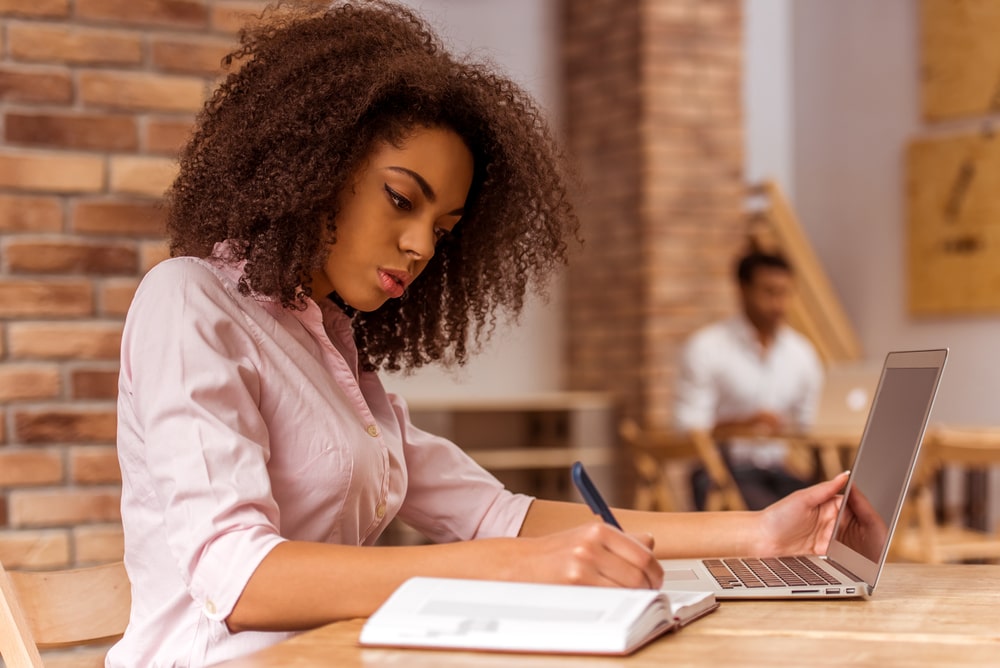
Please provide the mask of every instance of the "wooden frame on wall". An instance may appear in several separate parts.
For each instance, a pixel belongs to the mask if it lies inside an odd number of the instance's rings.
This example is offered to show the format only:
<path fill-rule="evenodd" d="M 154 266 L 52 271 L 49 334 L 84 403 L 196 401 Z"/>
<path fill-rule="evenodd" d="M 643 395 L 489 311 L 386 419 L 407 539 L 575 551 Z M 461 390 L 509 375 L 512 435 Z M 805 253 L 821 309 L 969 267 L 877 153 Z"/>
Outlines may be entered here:
<path fill-rule="evenodd" d="M 923 117 L 930 122 L 952 121 L 952 128 L 946 137 L 938 133 L 912 140 L 906 153 L 906 201 L 909 232 L 908 267 L 910 313 L 921 315 L 1000 313 L 1000 195 L 993 185 L 1000 174 L 1000 144 L 995 137 L 993 123 L 1000 110 L 1000 11 L 1000 3 L 990 0 L 922 0 L 920 7 L 921 33 L 921 97 Z M 953 128 L 965 125 L 960 133 Z"/>

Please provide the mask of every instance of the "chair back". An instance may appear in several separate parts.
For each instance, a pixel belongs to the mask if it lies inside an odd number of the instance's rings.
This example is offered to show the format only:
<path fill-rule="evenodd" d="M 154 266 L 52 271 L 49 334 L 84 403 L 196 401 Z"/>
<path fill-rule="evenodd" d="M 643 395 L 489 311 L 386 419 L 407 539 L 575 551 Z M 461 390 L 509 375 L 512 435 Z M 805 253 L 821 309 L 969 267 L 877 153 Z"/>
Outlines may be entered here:
<path fill-rule="evenodd" d="M 958 429 L 938 426 L 931 434 L 931 454 L 941 465 L 956 464 L 971 469 L 981 469 L 1000 465 L 1000 430 L 990 429 Z"/>
<path fill-rule="evenodd" d="M 903 534 L 894 540 L 893 556 L 906 560 L 928 563 L 943 563 L 973 560 L 1000 560 L 1000 535 L 995 531 L 982 531 L 967 527 L 960 516 L 942 521 L 938 517 L 936 501 L 940 493 L 938 473 L 949 467 L 959 467 L 966 470 L 980 470 L 1000 465 L 1000 431 L 987 429 L 961 429 L 938 427 L 928 433 L 919 465 L 911 485 L 910 495 L 904 509 Z"/>
<path fill-rule="evenodd" d="M 687 509 L 687 504 L 672 487 L 664 470 L 665 464 L 696 461 L 703 465 L 710 482 L 706 503 L 706 510 L 745 510 L 747 506 L 711 435 L 702 431 L 680 432 L 658 429 L 644 429 L 631 419 L 624 419 L 619 426 L 619 436 L 630 452 L 636 474 L 636 494 L 633 506 L 638 509 L 671 511 Z M 686 487 L 683 496 L 690 497 L 690 488 Z"/>
<path fill-rule="evenodd" d="M 0 564 L 0 653 L 8 668 L 43 668 L 38 648 L 65 647 L 111 640 L 121 636 L 128 624 L 132 590 L 122 561 L 88 568 L 44 572 L 6 571 Z"/>

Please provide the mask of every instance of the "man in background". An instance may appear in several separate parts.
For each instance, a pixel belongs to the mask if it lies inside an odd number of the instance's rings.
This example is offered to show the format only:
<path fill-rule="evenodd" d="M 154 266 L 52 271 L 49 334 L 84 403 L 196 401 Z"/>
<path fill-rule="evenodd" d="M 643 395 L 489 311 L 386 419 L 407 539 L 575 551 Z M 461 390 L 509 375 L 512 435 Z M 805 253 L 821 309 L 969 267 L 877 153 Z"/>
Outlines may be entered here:
<path fill-rule="evenodd" d="M 806 338 L 785 323 L 793 286 L 793 270 L 784 256 L 753 251 L 739 260 L 736 271 L 742 308 L 738 315 L 696 331 L 686 344 L 681 356 L 674 419 L 679 430 L 708 430 L 722 446 L 723 455 L 750 509 L 759 509 L 809 483 L 789 471 L 786 463 L 787 447 L 766 437 L 808 428 L 813 421 L 823 380 L 822 366 L 813 346 Z M 703 509 L 709 481 L 702 470 L 691 477 L 696 506 Z"/>

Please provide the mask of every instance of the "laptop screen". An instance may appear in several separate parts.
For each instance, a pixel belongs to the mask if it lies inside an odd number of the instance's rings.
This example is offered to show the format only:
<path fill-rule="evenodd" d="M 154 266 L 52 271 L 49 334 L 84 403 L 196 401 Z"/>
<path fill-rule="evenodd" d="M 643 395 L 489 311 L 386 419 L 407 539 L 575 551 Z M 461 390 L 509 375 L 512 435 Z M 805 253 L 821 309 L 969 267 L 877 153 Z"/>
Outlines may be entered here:
<path fill-rule="evenodd" d="M 902 505 L 936 391 L 946 351 L 919 351 L 915 353 L 890 353 L 870 411 L 867 426 L 853 466 L 852 475 L 845 492 L 829 555 L 873 586 L 886 555 L 893 528 Z"/>

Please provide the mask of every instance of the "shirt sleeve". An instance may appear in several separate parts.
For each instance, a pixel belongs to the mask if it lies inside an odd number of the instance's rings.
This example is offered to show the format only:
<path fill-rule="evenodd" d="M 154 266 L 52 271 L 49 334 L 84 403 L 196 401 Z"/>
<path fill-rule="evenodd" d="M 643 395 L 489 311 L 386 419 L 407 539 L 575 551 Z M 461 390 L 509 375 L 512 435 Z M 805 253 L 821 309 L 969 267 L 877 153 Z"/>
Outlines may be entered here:
<path fill-rule="evenodd" d="M 712 379 L 712 370 L 706 355 L 697 337 L 692 339 L 684 346 L 679 360 L 674 411 L 675 428 L 686 431 L 699 429 L 704 430 L 710 429 L 715 425 L 718 400 L 718 394 L 716 386 Z"/>
<path fill-rule="evenodd" d="M 500 482 L 451 441 L 418 429 L 410 421 L 407 405 L 399 396 L 389 394 L 390 400 L 401 426 L 408 479 L 407 491 L 399 517 L 435 542 L 448 542 L 478 538 L 517 536 L 533 498 L 522 494 L 514 494 L 504 488 Z"/>
<path fill-rule="evenodd" d="M 139 439 L 131 456 L 143 458 L 162 512 L 169 550 L 193 598 L 202 603 L 208 617 L 219 620 L 227 618 L 249 579 L 265 555 L 283 540 L 278 533 L 279 512 L 271 493 L 266 464 L 269 454 L 268 431 L 258 408 L 260 381 L 255 332 L 232 295 L 209 268 L 194 260 L 178 259 L 161 264 L 148 274 L 136 295 L 125 325 L 122 352 L 122 372 Z"/>

